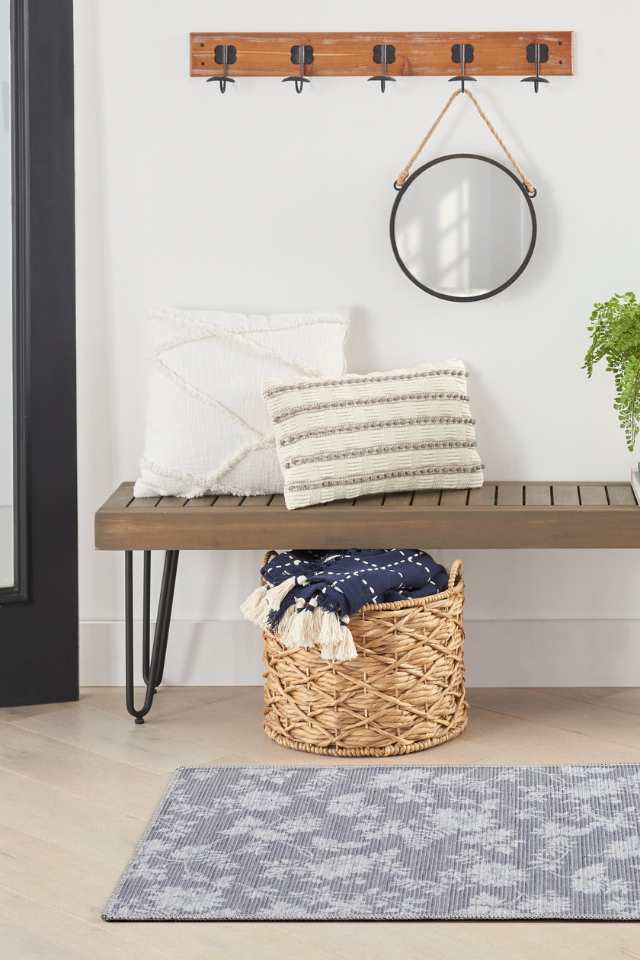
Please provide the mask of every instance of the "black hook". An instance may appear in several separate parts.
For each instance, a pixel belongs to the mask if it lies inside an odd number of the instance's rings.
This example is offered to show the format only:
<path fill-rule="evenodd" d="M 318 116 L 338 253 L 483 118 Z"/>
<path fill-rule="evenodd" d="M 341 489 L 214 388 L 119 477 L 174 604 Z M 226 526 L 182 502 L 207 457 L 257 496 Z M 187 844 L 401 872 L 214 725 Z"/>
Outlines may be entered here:
<path fill-rule="evenodd" d="M 530 63 L 535 63 L 536 72 L 534 76 L 523 78 L 521 82 L 534 83 L 534 93 L 538 92 L 540 83 L 550 83 L 547 79 L 542 77 L 540 73 L 540 65 L 547 62 L 549 58 L 549 48 L 547 44 L 541 43 L 532 43 L 527 46 L 527 61 Z"/>
<path fill-rule="evenodd" d="M 386 82 L 395 82 L 395 77 L 388 76 L 388 65 L 395 62 L 395 47 L 390 44 L 376 44 L 373 48 L 373 59 L 374 63 L 383 65 L 383 72 L 379 75 L 368 78 L 368 82 L 374 81 L 380 83 L 380 92 L 385 93 Z"/>
<path fill-rule="evenodd" d="M 237 48 L 233 45 L 217 45 L 215 49 L 215 63 L 223 65 L 223 72 L 221 77 L 209 77 L 206 82 L 219 82 L 220 93 L 225 94 L 227 83 L 235 83 L 234 79 L 228 76 L 228 65 L 236 63 L 237 57 Z"/>
<path fill-rule="evenodd" d="M 295 89 L 298 94 L 302 93 L 304 83 L 308 83 L 311 81 L 305 75 L 305 65 L 313 63 L 313 47 L 310 45 L 298 45 L 291 48 L 291 62 L 299 66 L 299 71 L 298 75 L 284 77 L 282 82 L 294 82 Z"/>
<path fill-rule="evenodd" d="M 452 59 L 453 63 L 460 64 L 460 75 L 449 78 L 449 82 L 460 82 L 461 86 L 461 92 L 464 93 L 466 82 L 476 82 L 476 78 L 467 76 L 465 72 L 465 65 L 473 62 L 474 56 L 474 48 L 472 44 L 461 44 L 460 43 L 452 45 Z"/>

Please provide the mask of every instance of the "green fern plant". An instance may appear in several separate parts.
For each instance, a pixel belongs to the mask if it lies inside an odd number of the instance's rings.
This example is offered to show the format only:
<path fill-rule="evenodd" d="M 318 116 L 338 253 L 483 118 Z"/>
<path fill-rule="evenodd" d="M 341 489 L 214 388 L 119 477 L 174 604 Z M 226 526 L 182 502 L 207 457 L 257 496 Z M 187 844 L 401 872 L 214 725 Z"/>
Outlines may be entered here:
<path fill-rule="evenodd" d="M 604 303 L 595 303 L 588 328 L 591 338 L 591 343 L 585 357 L 584 364 L 588 377 L 592 376 L 594 365 L 602 360 L 606 359 L 606 369 L 614 374 L 615 392 L 614 407 L 625 436 L 628 449 L 633 452 L 640 427 L 640 306 L 633 291 L 621 295 L 617 294 Z"/>

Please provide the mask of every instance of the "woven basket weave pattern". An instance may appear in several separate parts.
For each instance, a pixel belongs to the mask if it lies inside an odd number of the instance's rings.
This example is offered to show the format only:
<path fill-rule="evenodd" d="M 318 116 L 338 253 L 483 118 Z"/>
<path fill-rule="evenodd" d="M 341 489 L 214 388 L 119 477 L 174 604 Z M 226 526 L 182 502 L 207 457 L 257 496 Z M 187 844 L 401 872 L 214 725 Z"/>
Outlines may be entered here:
<path fill-rule="evenodd" d="M 463 731 L 468 721 L 464 682 L 463 584 L 459 560 L 452 567 L 448 590 L 432 597 L 364 607 L 349 623 L 359 657 L 341 664 L 322 661 L 316 649 L 287 649 L 273 632 L 264 631 L 265 677 L 265 733 L 281 745 L 312 753 L 345 756 L 389 756 L 420 751 L 453 738 Z"/>

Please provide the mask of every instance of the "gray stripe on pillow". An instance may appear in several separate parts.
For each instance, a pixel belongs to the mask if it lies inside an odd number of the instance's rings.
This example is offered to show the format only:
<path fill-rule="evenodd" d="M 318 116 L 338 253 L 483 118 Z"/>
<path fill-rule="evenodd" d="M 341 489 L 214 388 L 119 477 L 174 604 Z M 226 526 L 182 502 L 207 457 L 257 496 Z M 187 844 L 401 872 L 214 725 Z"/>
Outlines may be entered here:
<path fill-rule="evenodd" d="M 434 425 L 459 425 L 474 426 L 476 421 L 473 417 L 443 415 L 441 416 L 431 416 L 396 418 L 359 423 L 342 424 L 303 431 L 286 435 L 278 441 L 281 447 L 288 446 L 301 440 L 327 436 L 331 436 L 337 433 L 361 432 L 370 430 L 403 427 Z"/>
<path fill-rule="evenodd" d="M 368 398 L 357 398 L 319 403 L 302 404 L 294 408 L 289 408 L 278 414 L 272 414 L 272 421 L 277 424 L 303 413 L 309 413 L 320 412 L 324 410 L 333 410 L 372 406 L 392 403 L 416 401 L 445 400 L 468 402 L 469 397 L 463 393 L 445 392 L 419 392 L 392 396 L 379 396 Z"/>
<path fill-rule="evenodd" d="M 326 379 L 305 381 L 268 387 L 263 390 L 264 397 L 271 397 L 286 392 L 304 390 L 316 387 L 335 386 L 349 386 L 365 384 L 407 381 L 418 379 L 425 377 L 440 376 L 468 377 L 468 371 L 457 369 L 434 369 L 417 372 L 388 375 L 357 376 L 351 381 L 346 376 L 340 379 L 330 380 Z"/>
<path fill-rule="evenodd" d="M 401 443 L 393 445 L 377 446 L 321 453 L 295 457 L 283 464 L 285 470 L 299 465 L 368 456 L 426 450 L 447 450 L 475 448 L 477 444 L 475 440 L 469 441 L 427 441 L 419 443 Z"/>
<path fill-rule="evenodd" d="M 390 480 L 405 479 L 430 475 L 453 475 L 472 474 L 481 472 L 485 466 L 481 463 L 476 465 L 444 466 L 427 467 L 403 471 L 392 471 L 376 474 L 361 475 L 333 480 L 308 481 L 289 482 L 286 487 L 291 491 L 299 492 L 317 489 L 325 489 Z"/>

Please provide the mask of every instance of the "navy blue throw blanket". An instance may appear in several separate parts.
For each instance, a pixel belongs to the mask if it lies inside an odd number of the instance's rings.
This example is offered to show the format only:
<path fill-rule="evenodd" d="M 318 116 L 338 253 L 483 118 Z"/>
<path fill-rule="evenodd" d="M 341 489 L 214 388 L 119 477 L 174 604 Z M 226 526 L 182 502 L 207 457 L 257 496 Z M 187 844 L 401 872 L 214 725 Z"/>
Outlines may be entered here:
<path fill-rule="evenodd" d="M 416 549 L 369 550 L 351 549 L 343 551 L 284 551 L 270 556 L 261 571 L 266 586 L 257 589 L 241 608 L 247 618 L 277 633 L 286 645 L 291 647 L 320 645 L 322 658 L 330 660 L 352 659 L 356 654 L 353 638 L 347 627 L 350 617 L 366 604 L 391 602 L 434 595 L 448 589 L 448 572 L 428 554 Z"/>

